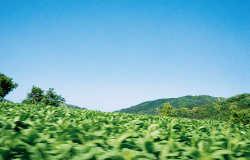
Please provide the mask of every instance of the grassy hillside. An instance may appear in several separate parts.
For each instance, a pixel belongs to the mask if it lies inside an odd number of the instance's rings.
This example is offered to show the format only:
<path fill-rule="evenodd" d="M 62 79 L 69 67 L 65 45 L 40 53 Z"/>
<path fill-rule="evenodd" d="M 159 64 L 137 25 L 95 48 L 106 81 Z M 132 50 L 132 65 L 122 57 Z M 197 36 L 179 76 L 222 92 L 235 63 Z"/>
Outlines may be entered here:
<path fill-rule="evenodd" d="M 202 105 L 190 108 L 183 107 L 174 111 L 181 117 L 187 118 L 204 119 L 210 119 L 217 120 L 230 121 L 238 123 L 249 124 L 250 120 L 250 94 L 244 93 L 246 94 L 236 95 L 234 96 L 229 98 L 224 101 L 219 101 L 213 104 Z"/>
<path fill-rule="evenodd" d="M 211 104 L 216 102 L 225 100 L 225 98 L 219 97 L 214 97 L 206 95 L 195 96 L 191 96 L 190 95 L 186 96 L 177 98 L 161 99 L 159 99 L 157 100 L 144 102 L 135 106 L 117 111 L 114 112 L 126 113 L 143 114 L 154 115 L 158 113 L 157 108 L 161 109 L 162 108 L 164 103 L 168 102 L 176 109 L 183 107 L 188 107 L 192 108 L 192 107 L 200 105 Z"/>
<path fill-rule="evenodd" d="M 194 159 L 198 160 L 231 159 L 250 159 L 250 125 L 231 124 L 217 121 L 208 120 L 204 121 L 181 118 L 176 118 L 155 116 L 128 114 L 72 109 L 57 107 L 35 105 L 19 104 L 4 102 L 0 102 L 0 160 L 20 159 L 43 160 L 117 160 L 158 159 L 162 160 L 171 159 Z"/>

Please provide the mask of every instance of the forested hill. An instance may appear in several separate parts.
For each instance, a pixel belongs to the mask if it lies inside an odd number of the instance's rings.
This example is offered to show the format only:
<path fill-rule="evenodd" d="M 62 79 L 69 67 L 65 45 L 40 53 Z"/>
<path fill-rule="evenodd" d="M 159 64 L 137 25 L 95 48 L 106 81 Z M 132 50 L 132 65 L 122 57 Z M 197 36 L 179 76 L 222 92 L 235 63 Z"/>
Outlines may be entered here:
<path fill-rule="evenodd" d="M 161 109 L 163 106 L 163 104 L 169 102 L 173 107 L 173 108 L 177 109 L 182 107 L 186 107 L 191 108 L 195 106 L 210 104 L 214 103 L 218 101 L 224 101 L 225 99 L 226 98 L 218 97 L 214 97 L 206 95 L 195 96 L 187 95 L 187 96 L 176 98 L 161 99 L 150 101 L 144 102 L 140 104 L 133 106 L 129 108 L 119 110 L 114 112 L 126 113 L 143 114 L 145 114 L 154 115 L 158 113 L 157 110 L 157 108 Z"/>
<path fill-rule="evenodd" d="M 190 108 L 182 107 L 184 108 L 177 109 L 173 109 L 172 108 L 171 113 L 176 113 L 178 117 L 187 118 L 198 119 L 203 120 L 201 119 L 219 120 L 236 123 L 249 124 L 250 122 L 250 94 L 248 93 L 243 93 L 245 94 L 236 95 L 232 97 L 230 97 L 224 101 L 219 101 L 219 102 L 208 105 L 201 105 L 196 107 Z"/>

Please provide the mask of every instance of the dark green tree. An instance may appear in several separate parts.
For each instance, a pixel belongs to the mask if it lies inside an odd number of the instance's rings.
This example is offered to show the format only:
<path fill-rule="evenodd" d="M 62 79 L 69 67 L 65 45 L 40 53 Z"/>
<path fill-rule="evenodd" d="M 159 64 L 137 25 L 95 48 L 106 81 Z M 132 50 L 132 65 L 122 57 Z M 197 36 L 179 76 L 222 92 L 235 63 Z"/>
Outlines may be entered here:
<path fill-rule="evenodd" d="M 6 95 L 14 89 L 17 88 L 18 84 L 13 82 L 12 80 L 13 80 L 12 78 L 8 77 L 3 74 L 0 73 L 0 97 L 4 98 Z"/>
<path fill-rule="evenodd" d="M 42 103 L 46 105 L 50 105 L 58 107 L 59 106 L 61 105 L 59 104 L 65 102 L 65 99 L 60 96 L 62 95 L 57 95 L 55 91 L 54 93 L 54 88 L 49 88 L 49 89 L 46 93 L 46 94 L 42 100 Z"/>
<path fill-rule="evenodd" d="M 57 95 L 53 88 L 49 88 L 49 89 L 50 90 L 46 91 L 46 95 L 44 95 L 44 90 L 43 90 L 40 88 L 33 85 L 30 93 L 27 93 L 27 95 L 26 99 L 21 102 L 23 103 L 30 104 L 34 104 L 49 105 L 57 107 L 61 105 L 59 104 L 65 102 L 65 99 L 60 96 L 62 95 Z"/>
<path fill-rule="evenodd" d="M 22 103 L 31 104 L 41 104 L 42 100 L 44 97 L 44 91 L 40 88 L 33 85 L 30 93 L 27 93 L 27 95 L 26 99 L 23 100 Z"/>

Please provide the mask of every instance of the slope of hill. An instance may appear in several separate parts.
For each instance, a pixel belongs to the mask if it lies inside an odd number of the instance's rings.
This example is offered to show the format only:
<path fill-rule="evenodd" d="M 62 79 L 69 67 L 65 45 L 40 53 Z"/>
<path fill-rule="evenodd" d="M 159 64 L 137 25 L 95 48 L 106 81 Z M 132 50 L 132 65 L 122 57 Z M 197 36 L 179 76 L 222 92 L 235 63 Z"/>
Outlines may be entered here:
<path fill-rule="evenodd" d="M 204 105 L 196 106 L 198 107 L 188 108 L 184 107 L 179 109 L 173 110 L 177 113 L 179 117 L 185 118 L 200 119 L 208 119 L 217 120 L 230 121 L 235 123 L 239 123 L 248 124 L 250 121 L 250 96 L 249 92 L 244 94 L 236 95 L 225 100 L 226 101 L 221 101 L 208 105 L 209 104 Z"/>
<path fill-rule="evenodd" d="M 12 102 L 1 97 L 0 98 L 0 102 Z"/>
<path fill-rule="evenodd" d="M 206 95 L 194 96 L 188 95 L 186 96 L 177 98 L 159 99 L 157 100 L 144 102 L 140 104 L 133 106 L 129 108 L 119 110 L 114 112 L 126 113 L 141 114 L 145 114 L 154 115 L 158 113 L 157 108 L 161 109 L 163 106 L 163 104 L 168 102 L 176 109 L 183 107 L 185 107 L 192 108 L 192 107 L 201 105 L 210 104 L 220 101 L 224 101 L 225 99 L 226 98 L 218 97 L 214 97 Z"/>
<path fill-rule="evenodd" d="M 82 108 L 78 106 L 74 105 L 66 104 L 67 103 L 62 103 L 61 102 L 60 107 L 64 107 L 67 108 L 65 107 L 72 109 L 77 109 L 86 110 L 86 108 Z"/>

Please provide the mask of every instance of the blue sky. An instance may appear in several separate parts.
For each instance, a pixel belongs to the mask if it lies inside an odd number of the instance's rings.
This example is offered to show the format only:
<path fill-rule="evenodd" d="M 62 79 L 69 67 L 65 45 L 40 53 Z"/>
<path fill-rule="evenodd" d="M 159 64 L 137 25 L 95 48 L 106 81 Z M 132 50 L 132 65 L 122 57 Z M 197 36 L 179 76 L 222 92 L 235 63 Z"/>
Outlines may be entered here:
<path fill-rule="evenodd" d="M 65 98 L 67 103 L 94 110 L 111 111 L 129 107 L 146 101 L 164 98 L 173 98 L 188 95 L 208 95 L 228 98 L 235 95 L 250 92 L 250 4 L 250 0 L 211 0 L 207 1 L 193 0 L 79 0 L 68 1 L 62 0 L 47 0 L 41 1 L 25 0 L 15 0 L 11 1 L 0 1 L 0 72 L 10 77 L 19 84 L 18 88 L 9 93 L 5 98 L 18 103 L 22 101 L 33 85 L 41 88 L 46 91 L 50 88 L 55 88 L 56 93 Z"/>

